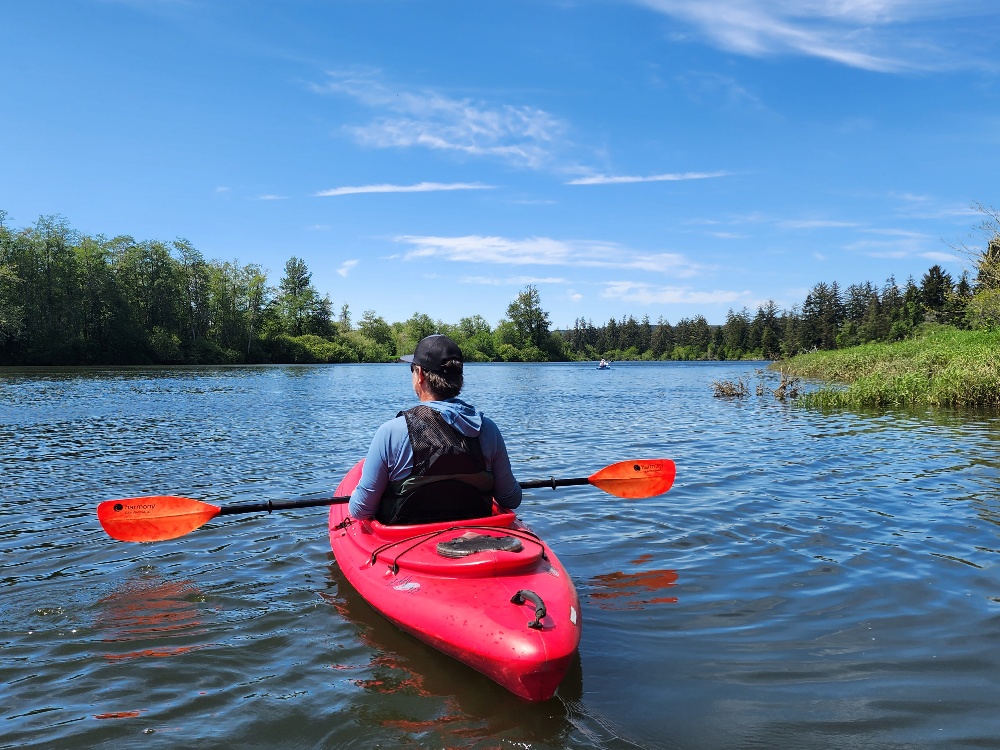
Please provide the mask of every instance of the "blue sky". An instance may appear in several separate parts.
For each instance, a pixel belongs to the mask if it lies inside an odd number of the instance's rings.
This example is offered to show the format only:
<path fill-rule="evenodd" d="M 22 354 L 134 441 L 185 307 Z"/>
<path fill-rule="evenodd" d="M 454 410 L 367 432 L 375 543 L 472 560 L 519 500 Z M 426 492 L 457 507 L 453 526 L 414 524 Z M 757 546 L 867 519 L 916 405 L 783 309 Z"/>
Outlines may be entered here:
<path fill-rule="evenodd" d="M 506 0 L 502 2 L 379 0 L 40 0 L 5 4 L 0 24 L 0 204 L 12 227 L 30 226 L 40 215 L 61 214 L 79 232 L 162 240 L 186 237 L 209 259 L 260 263 L 276 284 L 289 256 L 305 259 L 317 288 L 358 317 L 369 308 L 393 322 L 421 312 L 449 323 L 479 313 L 494 325 L 526 284 L 535 285 L 555 327 L 630 315 L 675 321 L 701 314 L 720 324 L 727 312 L 773 300 L 783 309 L 801 303 L 813 284 L 919 279 L 933 263 L 959 277 L 966 261 L 952 246 L 981 243 L 972 203 L 994 204 L 1000 133 L 1000 7 L 992 0 Z"/>

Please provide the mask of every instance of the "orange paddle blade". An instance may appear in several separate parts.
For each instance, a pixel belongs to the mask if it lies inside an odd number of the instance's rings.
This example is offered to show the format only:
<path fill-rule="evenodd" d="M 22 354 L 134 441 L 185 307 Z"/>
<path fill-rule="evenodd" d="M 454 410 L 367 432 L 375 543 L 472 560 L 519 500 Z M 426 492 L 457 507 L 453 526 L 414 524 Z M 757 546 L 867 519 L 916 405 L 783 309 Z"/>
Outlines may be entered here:
<path fill-rule="evenodd" d="M 112 537 L 121 541 L 142 542 L 160 541 L 179 537 L 199 527 L 219 514 L 222 508 L 189 498 L 170 496 L 153 496 L 104 501 L 97 506 L 98 519 L 105 531 Z"/>
<path fill-rule="evenodd" d="M 605 467 L 588 478 L 589 483 L 611 494 L 624 498 L 645 498 L 665 493 L 670 489 L 674 481 L 676 470 L 674 462 L 668 459 L 649 459 L 624 461 Z"/>

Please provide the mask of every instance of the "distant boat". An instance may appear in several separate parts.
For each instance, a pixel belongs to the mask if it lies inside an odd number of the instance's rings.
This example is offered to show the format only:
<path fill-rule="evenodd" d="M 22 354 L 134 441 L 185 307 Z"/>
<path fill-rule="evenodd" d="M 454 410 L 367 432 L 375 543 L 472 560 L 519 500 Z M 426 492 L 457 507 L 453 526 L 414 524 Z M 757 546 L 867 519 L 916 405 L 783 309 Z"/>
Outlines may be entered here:
<path fill-rule="evenodd" d="M 610 369 L 611 365 L 611 363 L 602 359 L 599 364 L 598 363 L 597 369 Z"/>

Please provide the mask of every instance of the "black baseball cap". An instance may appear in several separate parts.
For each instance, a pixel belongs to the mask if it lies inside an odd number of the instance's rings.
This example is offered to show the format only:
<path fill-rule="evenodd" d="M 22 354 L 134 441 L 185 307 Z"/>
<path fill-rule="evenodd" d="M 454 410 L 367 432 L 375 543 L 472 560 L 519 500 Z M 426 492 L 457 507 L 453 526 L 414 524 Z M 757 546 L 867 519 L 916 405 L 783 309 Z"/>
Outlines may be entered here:
<path fill-rule="evenodd" d="M 444 366 L 447 362 L 455 360 L 464 364 L 464 360 L 461 350 L 453 340 L 443 334 L 435 334 L 424 338 L 417 345 L 413 354 L 400 356 L 400 360 L 416 365 L 425 370 L 436 372 L 444 371 Z"/>

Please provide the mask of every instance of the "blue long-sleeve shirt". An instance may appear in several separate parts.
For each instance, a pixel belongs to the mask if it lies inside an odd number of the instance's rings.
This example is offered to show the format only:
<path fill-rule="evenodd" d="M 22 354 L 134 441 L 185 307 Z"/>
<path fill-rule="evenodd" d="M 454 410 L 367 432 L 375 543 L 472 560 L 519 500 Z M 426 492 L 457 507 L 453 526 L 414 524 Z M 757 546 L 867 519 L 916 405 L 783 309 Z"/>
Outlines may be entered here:
<path fill-rule="evenodd" d="M 377 429 L 366 456 L 361 478 L 350 499 L 349 512 L 352 517 L 362 519 L 374 517 L 382 496 L 390 481 L 400 480 L 409 476 L 413 468 L 413 452 L 405 419 L 401 416 L 385 422 Z M 512 471 L 505 443 L 495 423 L 469 404 L 457 398 L 441 401 L 422 402 L 439 412 L 447 423 L 464 435 L 479 438 L 487 469 L 493 473 L 495 499 L 501 506 L 511 509 L 518 507 L 522 498 L 522 491 Z"/>

